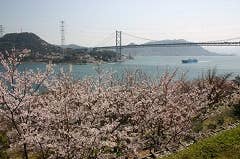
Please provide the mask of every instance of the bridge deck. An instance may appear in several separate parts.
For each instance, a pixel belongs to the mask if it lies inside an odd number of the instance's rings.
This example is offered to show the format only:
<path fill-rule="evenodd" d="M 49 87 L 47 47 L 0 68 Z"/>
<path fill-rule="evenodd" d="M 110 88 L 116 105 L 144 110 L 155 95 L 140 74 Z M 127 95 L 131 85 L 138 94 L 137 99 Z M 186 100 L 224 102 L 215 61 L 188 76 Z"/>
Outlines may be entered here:
<path fill-rule="evenodd" d="M 190 43 L 170 43 L 154 44 L 148 44 L 132 45 L 122 45 L 121 48 L 133 48 L 150 47 L 182 47 L 199 46 L 240 46 L 240 42 L 195 42 L 197 43 L 194 42 Z M 106 46 L 102 47 L 96 47 L 93 49 L 113 49 L 117 47 L 115 46 Z"/>

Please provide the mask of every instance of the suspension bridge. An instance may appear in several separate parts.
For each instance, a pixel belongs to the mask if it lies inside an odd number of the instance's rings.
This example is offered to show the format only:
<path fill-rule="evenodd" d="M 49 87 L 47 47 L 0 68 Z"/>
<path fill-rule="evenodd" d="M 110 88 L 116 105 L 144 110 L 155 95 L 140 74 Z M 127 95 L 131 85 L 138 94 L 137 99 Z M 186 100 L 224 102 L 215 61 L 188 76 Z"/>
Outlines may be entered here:
<path fill-rule="evenodd" d="M 93 48 L 93 49 L 98 50 L 111 49 L 115 49 L 118 55 L 118 57 L 121 57 L 122 51 L 122 49 L 127 48 L 135 48 L 154 47 L 184 47 L 203 46 L 240 46 L 240 37 L 233 38 L 220 40 L 213 41 L 197 42 L 177 42 L 165 43 L 160 42 L 157 40 L 150 39 L 148 38 L 142 37 L 124 32 L 120 31 L 116 31 L 115 34 L 115 45 L 105 46 L 98 46 Z M 149 42 L 151 43 L 135 44 L 133 43 L 125 45 L 122 45 L 123 41 L 122 40 L 122 35 L 126 35 L 137 39 L 141 39 Z"/>

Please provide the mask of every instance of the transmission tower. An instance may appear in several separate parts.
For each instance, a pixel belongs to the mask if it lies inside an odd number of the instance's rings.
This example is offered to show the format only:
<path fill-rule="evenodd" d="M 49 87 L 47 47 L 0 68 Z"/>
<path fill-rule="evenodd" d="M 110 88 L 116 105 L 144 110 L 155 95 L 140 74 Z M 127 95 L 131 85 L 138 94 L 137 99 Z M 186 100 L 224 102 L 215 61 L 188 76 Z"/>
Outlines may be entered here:
<path fill-rule="evenodd" d="M 64 46 L 65 42 L 65 32 L 64 21 L 62 21 L 64 20 L 60 21 L 60 25 L 61 39 L 61 46 Z"/>
<path fill-rule="evenodd" d="M 116 50 L 117 56 L 116 54 L 117 60 L 119 60 L 117 59 L 121 60 L 121 56 L 123 55 L 121 55 L 122 47 L 122 35 L 121 37 L 122 33 L 121 31 L 116 31 Z"/>
<path fill-rule="evenodd" d="M 4 33 L 4 30 L 3 25 L 0 25 L 0 37 L 2 37 Z"/>

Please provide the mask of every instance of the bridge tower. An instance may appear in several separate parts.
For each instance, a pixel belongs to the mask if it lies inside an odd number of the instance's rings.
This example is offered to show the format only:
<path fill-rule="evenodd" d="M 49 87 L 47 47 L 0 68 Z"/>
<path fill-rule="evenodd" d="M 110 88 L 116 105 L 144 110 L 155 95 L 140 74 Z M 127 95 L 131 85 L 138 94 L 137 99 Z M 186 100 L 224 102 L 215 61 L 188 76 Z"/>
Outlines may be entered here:
<path fill-rule="evenodd" d="M 116 60 L 121 60 L 121 59 L 122 53 L 121 55 L 122 47 L 122 32 L 120 31 L 116 31 L 116 54 L 117 52 L 116 56 Z"/>

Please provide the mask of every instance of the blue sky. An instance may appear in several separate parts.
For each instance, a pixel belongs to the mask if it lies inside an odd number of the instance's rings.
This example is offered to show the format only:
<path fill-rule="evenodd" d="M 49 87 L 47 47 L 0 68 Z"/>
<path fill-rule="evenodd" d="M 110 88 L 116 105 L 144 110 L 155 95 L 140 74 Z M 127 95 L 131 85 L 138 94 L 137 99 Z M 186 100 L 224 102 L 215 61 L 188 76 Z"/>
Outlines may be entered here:
<path fill-rule="evenodd" d="M 184 39 L 194 41 L 202 41 L 215 40 L 236 37 L 240 37 L 240 0 L 1 0 L 0 19 L 0 24 L 4 25 L 6 32 L 20 32 L 21 28 L 25 32 L 33 32 L 37 34 L 45 40 L 51 43 L 60 44 L 59 20 L 64 20 L 66 24 L 66 44 L 73 43 L 86 46 L 93 46 L 100 45 L 101 41 L 116 30 L 121 30 L 125 32 L 152 39 L 162 40 L 163 39 Z M 124 43 L 135 42 L 142 42 L 135 39 L 123 36 Z M 105 44 L 114 44 L 113 35 L 110 41 Z"/>

